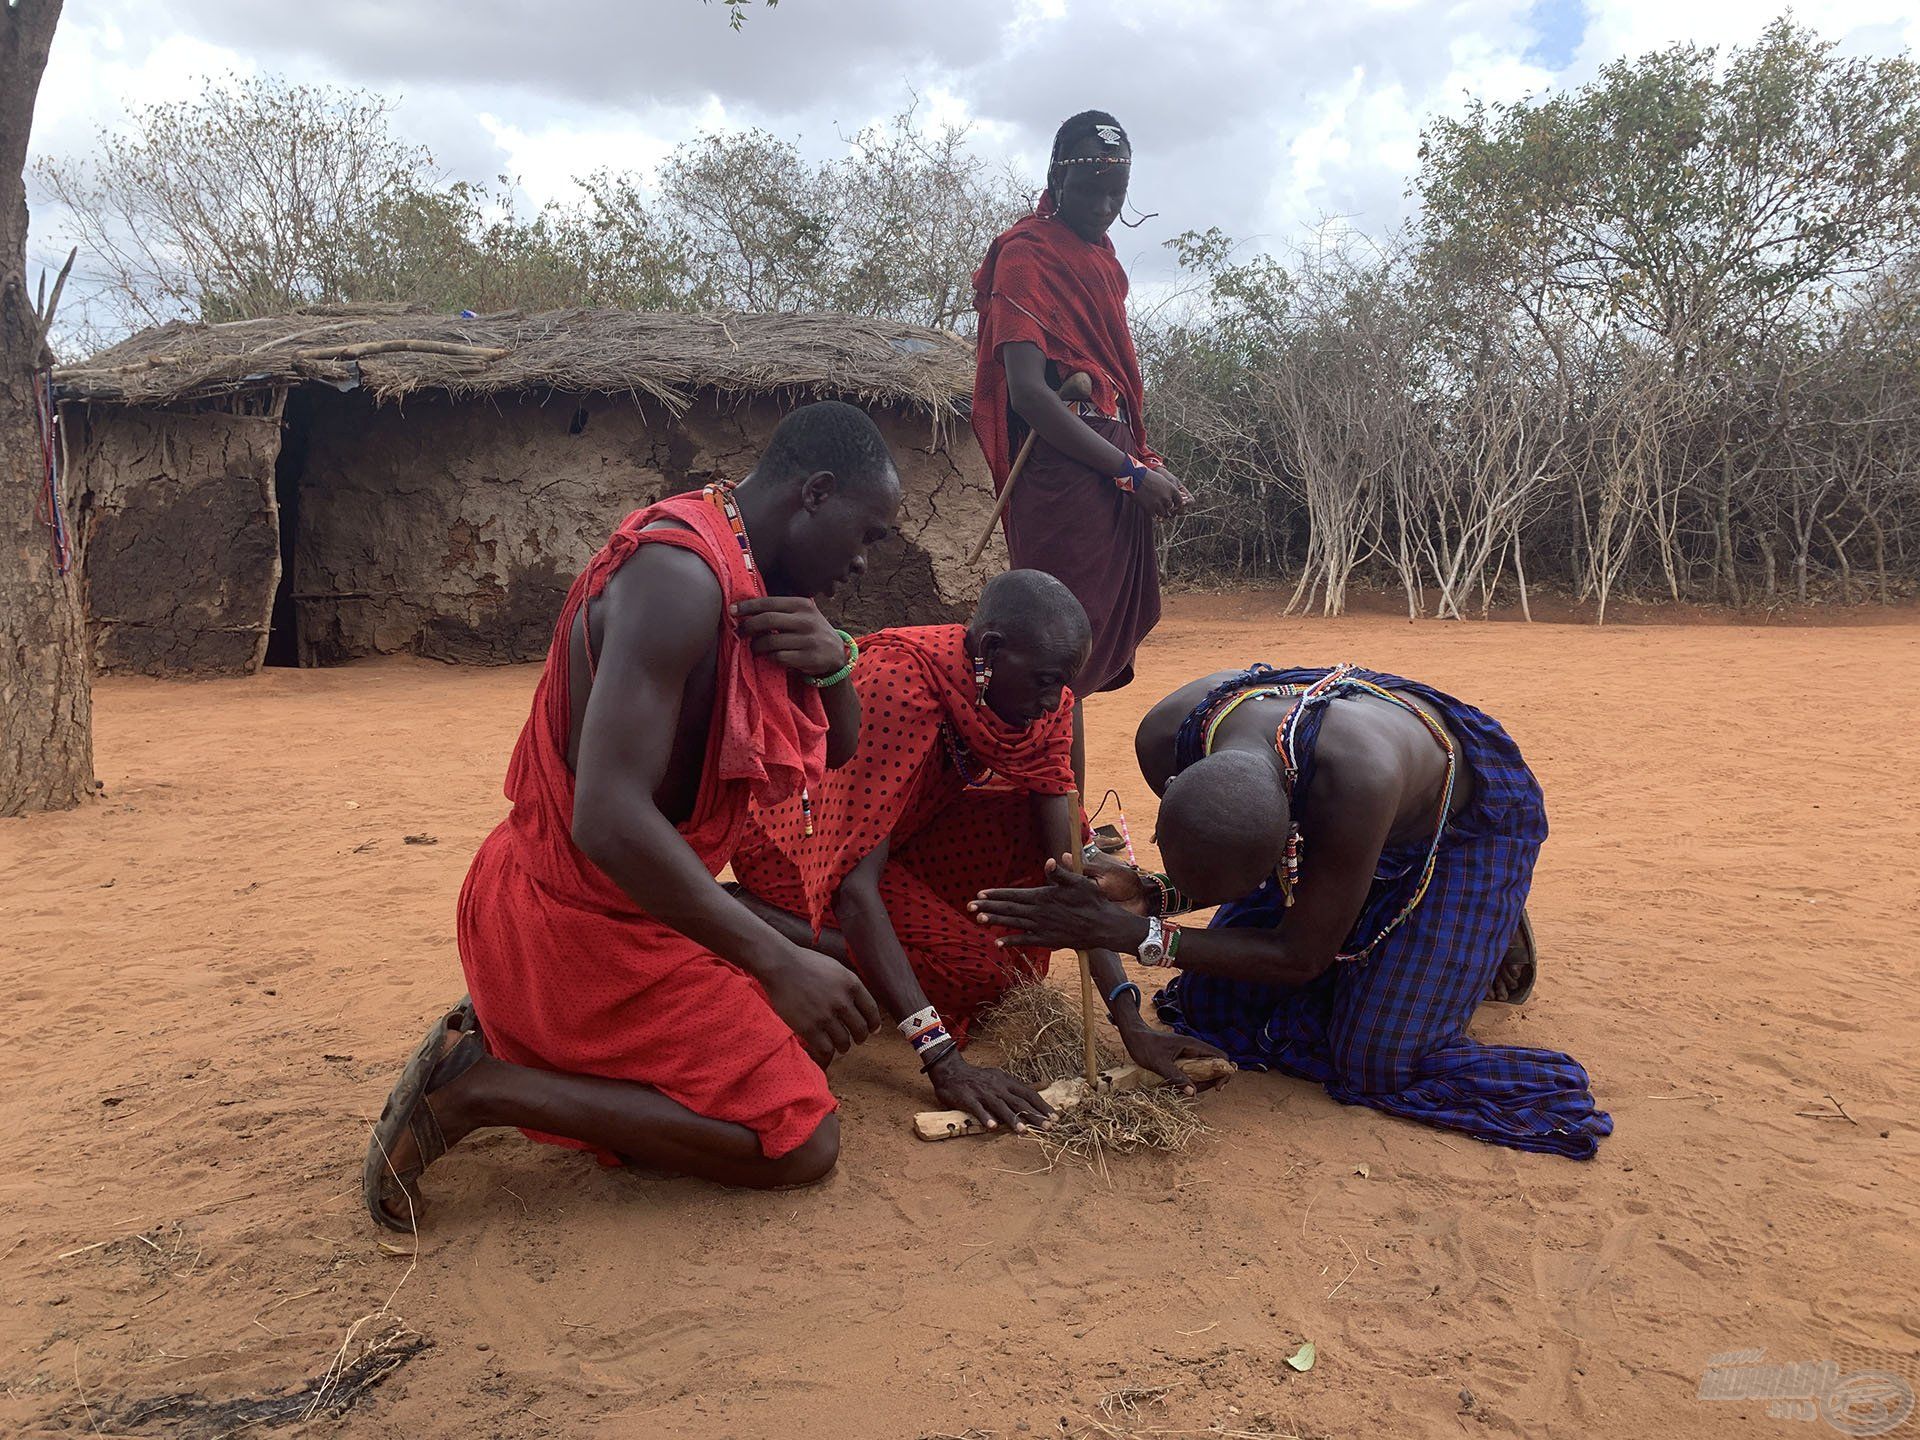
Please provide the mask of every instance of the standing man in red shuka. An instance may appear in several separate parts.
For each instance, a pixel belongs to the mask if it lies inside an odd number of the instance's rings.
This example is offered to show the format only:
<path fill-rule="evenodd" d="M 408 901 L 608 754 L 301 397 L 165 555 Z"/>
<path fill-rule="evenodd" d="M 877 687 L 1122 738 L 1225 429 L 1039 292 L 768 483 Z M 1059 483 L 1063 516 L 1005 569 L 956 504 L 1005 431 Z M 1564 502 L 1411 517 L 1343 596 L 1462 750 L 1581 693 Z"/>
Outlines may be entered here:
<path fill-rule="evenodd" d="M 1126 318 L 1127 279 L 1107 234 L 1127 197 L 1131 146 L 1120 124 L 1106 112 L 1086 111 L 1064 122 L 1055 136 L 1046 189 L 1034 210 L 995 239 L 973 281 L 979 328 L 972 422 L 998 489 L 1007 484 L 1013 461 L 1029 431 L 1036 437 L 1005 513 L 1010 565 L 1052 573 L 1078 598 L 1093 627 L 1092 653 L 1072 687 L 1079 696 L 1121 688 L 1132 681 L 1135 650 L 1161 614 L 1154 523 L 1178 514 L 1191 498 L 1147 444 L 1140 368 Z M 1085 372 L 1093 382 L 1090 401 L 1062 401 L 1057 389 L 1074 372 Z M 1074 773 L 1085 790 L 1084 718 L 1076 704 Z"/>
<path fill-rule="evenodd" d="M 901 493 L 887 445 L 864 411 L 830 401 L 801 408 L 783 421 L 747 479 L 672 498 L 628 516 L 571 587 L 505 785 L 513 810 L 480 847 L 459 898 L 457 937 L 471 997 L 435 1022 L 404 1069 L 380 1119 L 363 1170 L 363 1196 L 375 1222 L 406 1231 L 419 1217 L 419 1173 L 474 1128 L 511 1125 L 553 1142 L 731 1185 L 774 1187 L 819 1181 L 838 1159 L 837 1109 L 821 1067 L 881 1024 L 880 1010 L 852 970 L 773 931 L 716 883 L 745 827 L 748 806 L 817 790 L 826 768 L 850 758 L 861 727 L 848 638 L 828 625 L 813 599 L 865 569 L 865 551 L 891 529 Z"/>

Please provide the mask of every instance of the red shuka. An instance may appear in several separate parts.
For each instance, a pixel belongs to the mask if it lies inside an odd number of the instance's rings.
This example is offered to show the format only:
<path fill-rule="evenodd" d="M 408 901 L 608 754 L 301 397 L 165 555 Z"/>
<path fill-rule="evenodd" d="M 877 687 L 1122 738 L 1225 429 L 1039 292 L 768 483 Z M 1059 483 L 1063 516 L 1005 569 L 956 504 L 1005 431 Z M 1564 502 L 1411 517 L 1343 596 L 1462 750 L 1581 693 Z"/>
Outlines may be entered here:
<path fill-rule="evenodd" d="M 753 1128 L 768 1158 L 786 1154 L 808 1139 L 835 1106 L 821 1072 L 748 974 L 648 915 L 571 841 L 575 778 L 566 760 L 570 730 L 569 656 L 573 620 L 642 544 L 667 544 L 697 553 L 720 581 L 724 605 L 766 594 L 716 507 L 700 495 L 681 495 L 629 515 L 576 579 L 562 608 L 531 712 L 515 747 L 504 789 L 514 808 L 481 846 L 462 888 L 458 912 L 458 946 L 476 1010 L 494 1054 L 515 1064 L 644 1083 L 697 1113 Z M 678 832 L 716 877 L 730 859 L 744 829 L 750 799 L 771 805 L 821 781 L 827 721 L 817 692 L 771 659 L 755 655 L 724 617 L 717 634 L 716 694 L 695 810 Z M 644 528 L 667 518 L 692 528 Z"/>
<path fill-rule="evenodd" d="M 1072 696 L 1064 695 L 1060 709 L 1022 729 L 1007 725 L 977 701 L 962 626 L 948 625 L 882 631 L 862 639 L 853 678 L 862 702 L 862 728 L 856 755 L 812 792 L 815 834 L 807 836 L 798 802 L 753 807 L 749 831 L 733 861 L 736 877 L 757 897 L 806 917 L 816 930 L 832 922 L 837 889 L 857 864 L 887 839 L 892 842 L 879 887 L 890 919 L 923 987 L 957 1037 L 963 1039 L 974 1013 L 1020 979 L 1046 974 L 1049 951 L 999 949 L 996 934 L 968 917 L 963 906 L 981 888 L 1039 883 L 1046 857 L 1032 796 L 1071 794 Z M 942 726 L 963 746 L 970 774 L 993 771 L 985 786 L 969 787 L 960 774 Z"/>
<path fill-rule="evenodd" d="M 1093 403 L 1106 415 L 1116 414 L 1116 400 L 1125 405 L 1136 453 L 1146 463 L 1157 465 L 1160 459 L 1147 446 L 1141 373 L 1126 315 L 1128 281 L 1109 237 L 1090 244 L 1053 215 L 1045 197 L 1040 210 L 1019 220 L 994 240 L 973 280 L 979 323 L 971 423 L 993 475 L 996 492 L 1004 483 L 1013 459 L 1006 374 L 999 350 L 1008 343 L 1025 341 L 1037 346 L 1063 377 L 1075 371 L 1086 371 L 1093 380 Z"/>

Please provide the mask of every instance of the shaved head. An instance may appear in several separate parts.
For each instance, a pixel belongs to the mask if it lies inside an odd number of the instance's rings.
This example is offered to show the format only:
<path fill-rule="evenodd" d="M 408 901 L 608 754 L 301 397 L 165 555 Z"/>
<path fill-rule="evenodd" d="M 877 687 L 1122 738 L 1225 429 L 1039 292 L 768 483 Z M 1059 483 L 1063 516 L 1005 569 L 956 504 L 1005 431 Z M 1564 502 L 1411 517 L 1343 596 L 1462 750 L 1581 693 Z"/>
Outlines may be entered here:
<path fill-rule="evenodd" d="M 1070 590 L 1058 579 L 1039 570 L 1019 569 L 998 574 L 985 584 L 969 630 L 977 636 L 990 629 L 998 632 L 1006 642 L 1026 649 L 1073 656 L 1091 643 L 1091 626 L 1083 607 Z"/>
<path fill-rule="evenodd" d="M 1283 857 L 1291 818 L 1284 782 L 1273 757 L 1242 750 L 1224 750 L 1187 766 L 1170 780 L 1160 807 L 1157 841 L 1170 876 L 1178 887 L 1204 903 L 1218 903 L 1248 895 L 1270 876 Z"/>
<path fill-rule="evenodd" d="M 990 680 L 985 702 L 1007 723 L 1021 727 L 1055 711 L 1087 660 L 1091 645 L 1091 628 L 1084 608 L 1068 588 L 1053 576 L 1034 570 L 1014 570 L 997 575 L 985 585 L 966 637 L 968 653 L 984 667 L 982 674 Z"/>
<path fill-rule="evenodd" d="M 796 483 L 815 473 L 828 472 L 848 492 L 898 494 L 899 484 L 895 463 L 883 436 L 867 412 L 842 401 L 822 401 L 803 406 L 789 413 L 775 429 L 755 471 L 773 481 Z"/>

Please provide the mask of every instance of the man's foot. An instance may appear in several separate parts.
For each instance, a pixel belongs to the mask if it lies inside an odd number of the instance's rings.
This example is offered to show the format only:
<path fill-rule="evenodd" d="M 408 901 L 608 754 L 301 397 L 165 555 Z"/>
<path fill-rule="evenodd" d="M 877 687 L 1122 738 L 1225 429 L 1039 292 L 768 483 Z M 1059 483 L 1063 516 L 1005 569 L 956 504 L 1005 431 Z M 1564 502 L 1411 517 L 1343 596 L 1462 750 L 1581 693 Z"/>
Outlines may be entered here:
<path fill-rule="evenodd" d="M 488 1053 L 470 998 L 465 999 L 434 1023 L 409 1059 L 377 1122 L 363 1168 L 363 1196 L 371 1217 L 383 1227 L 403 1233 L 414 1231 L 425 1204 L 416 1185 L 422 1172 L 462 1138 L 471 1127 L 437 1113 L 428 1097 L 452 1085 Z"/>
<path fill-rule="evenodd" d="M 1497 969 L 1486 998 L 1492 1002 L 1519 1005 L 1531 997 L 1537 977 L 1537 950 L 1530 918 L 1524 909 L 1506 953 Z"/>

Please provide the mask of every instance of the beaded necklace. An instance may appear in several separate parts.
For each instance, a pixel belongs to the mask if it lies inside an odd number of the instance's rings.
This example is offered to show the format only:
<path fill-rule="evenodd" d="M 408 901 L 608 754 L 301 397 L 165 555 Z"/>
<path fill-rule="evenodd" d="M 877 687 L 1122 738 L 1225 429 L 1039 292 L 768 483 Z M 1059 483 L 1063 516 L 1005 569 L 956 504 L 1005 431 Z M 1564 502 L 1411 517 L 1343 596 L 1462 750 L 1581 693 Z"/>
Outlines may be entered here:
<path fill-rule="evenodd" d="M 1292 684 L 1257 687 L 1237 692 L 1216 703 L 1215 708 L 1204 720 L 1203 753 L 1211 753 L 1217 731 L 1231 713 L 1242 703 L 1260 699 L 1293 699 L 1301 694 L 1306 687 Z"/>
<path fill-rule="evenodd" d="M 983 786 L 991 779 L 994 773 L 990 767 L 982 768 L 976 776 L 972 769 L 972 753 L 948 722 L 942 722 L 939 728 L 954 767 L 966 787 L 973 788 Z"/>
<path fill-rule="evenodd" d="M 1406 905 L 1366 945 L 1336 958 L 1343 960 L 1361 960 L 1408 918 L 1423 900 L 1437 865 L 1438 854 L 1451 813 L 1458 770 L 1458 756 L 1450 735 L 1432 716 L 1403 697 L 1355 674 L 1354 665 L 1342 664 L 1303 691 L 1276 732 L 1276 748 L 1284 767 L 1289 799 L 1293 798 L 1300 771 L 1296 745 L 1300 723 L 1310 704 L 1340 688 L 1358 689 L 1406 710 L 1425 726 L 1446 755 L 1446 772 L 1434 836 L 1428 848 L 1417 887 Z M 1292 906 L 1299 873 L 1301 839 L 1298 822 L 1291 823 L 1281 884 L 1287 905 Z"/>
<path fill-rule="evenodd" d="M 758 577 L 758 570 L 745 524 L 733 495 L 734 485 L 724 481 L 715 481 L 704 487 L 701 493 L 704 498 L 722 512 L 739 547 L 746 571 Z M 814 833 L 813 809 L 809 789 L 803 785 L 800 795 L 804 837 L 812 837 Z"/>
<path fill-rule="evenodd" d="M 1266 699 L 1292 700 L 1302 696 L 1308 687 L 1295 684 L 1257 686 L 1222 697 L 1203 719 L 1202 755 L 1211 754 L 1219 729 L 1228 717 L 1244 702 Z M 1292 906 L 1299 876 L 1302 842 L 1297 822 L 1291 822 L 1282 864 L 1277 874 L 1286 906 Z M 1297 770 L 1289 764 L 1287 775 L 1287 789 L 1291 800 Z"/>
<path fill-rule="evenodd" d="M 703 488 L 702 497 L 721 510 L 739 546 L 748 573 L 757 573 L 757 568 L 743 519 L 733 497 L 734 485 L 728 482 L 716 481 Z"/>

